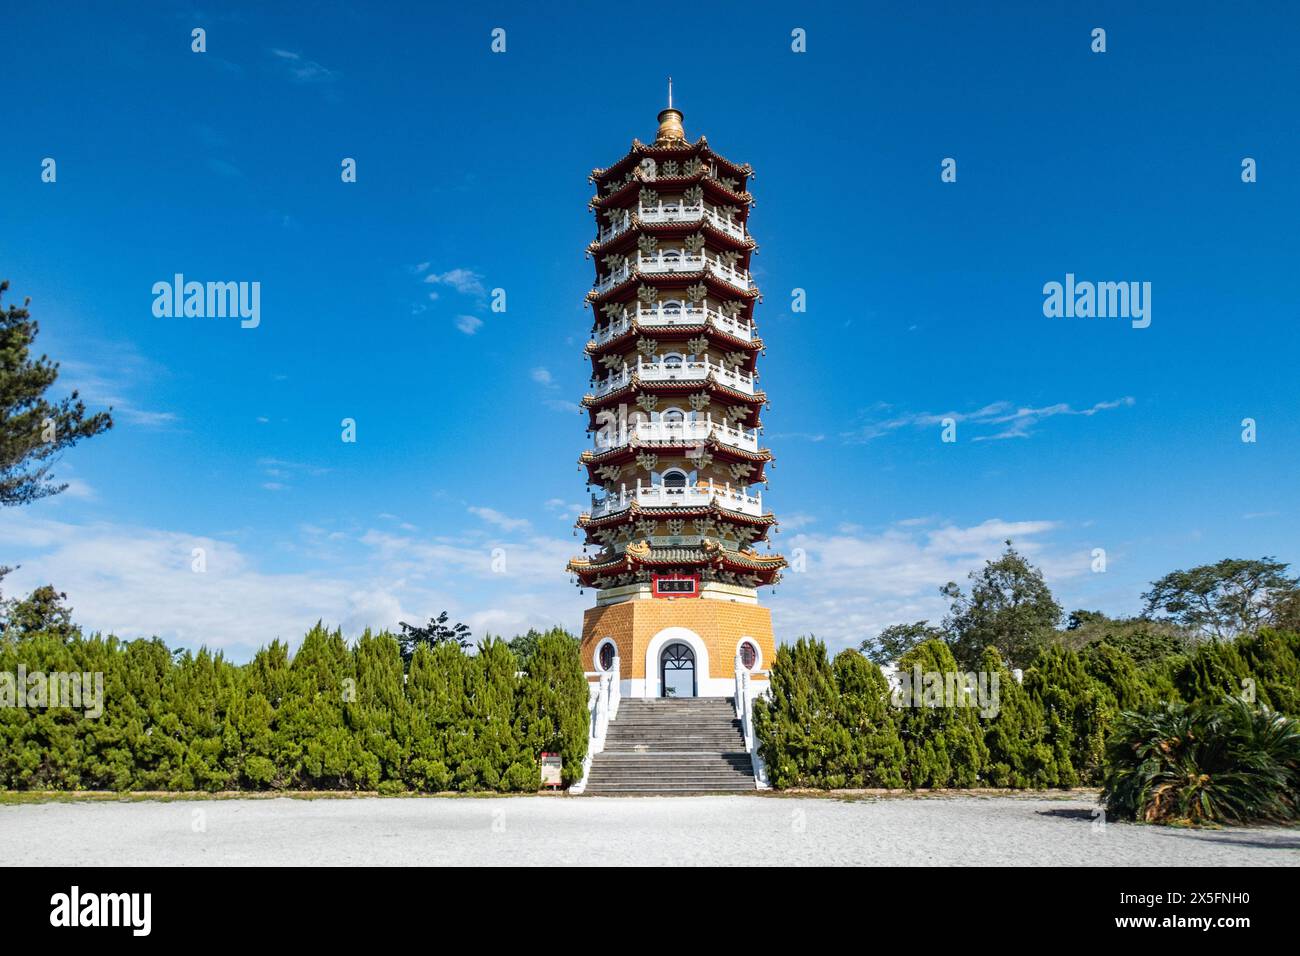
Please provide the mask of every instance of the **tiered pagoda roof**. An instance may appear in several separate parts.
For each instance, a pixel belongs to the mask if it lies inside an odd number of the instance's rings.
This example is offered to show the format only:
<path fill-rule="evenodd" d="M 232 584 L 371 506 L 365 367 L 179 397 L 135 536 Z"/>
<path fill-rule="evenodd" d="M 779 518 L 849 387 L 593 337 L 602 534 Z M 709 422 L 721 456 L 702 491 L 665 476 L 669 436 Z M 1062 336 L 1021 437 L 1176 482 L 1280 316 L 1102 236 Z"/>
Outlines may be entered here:
<path fill-rule="evenodd" d="M 586 544 L 599 552 L 571 560 L 567 566 L 580 585 L 602 590 L 647 582 L 655 575 L 685 575 L 742 589 L 775 584 L 786 561 L 780 555 L 755 551 L 777 524 L 752 486 L 765 484 L 772 453 L 757 441 L 767 394 L 758 387 L 757 359 L 765 346 L 754 330 L 754 305 L 761 297 L 748 269 L 757 244 L 747 229 L 753 198 L 747 189 L 754 170 L 714 153 L 704 137 L 689 141 L 670 97 L 653 144 L 633 140 L 631 149 L 611 166 L 590 172 L 596 192 L 589 203 L 597 222 L 597 236 L 585 250 L 596 263 L 596 282 L 585 297 L 596 318 L 584 352 L 592 362 L 592 391 L 582 398 L 597 445 L 578 457 L 589 484 L 604 493 L 576 522 Z"/>

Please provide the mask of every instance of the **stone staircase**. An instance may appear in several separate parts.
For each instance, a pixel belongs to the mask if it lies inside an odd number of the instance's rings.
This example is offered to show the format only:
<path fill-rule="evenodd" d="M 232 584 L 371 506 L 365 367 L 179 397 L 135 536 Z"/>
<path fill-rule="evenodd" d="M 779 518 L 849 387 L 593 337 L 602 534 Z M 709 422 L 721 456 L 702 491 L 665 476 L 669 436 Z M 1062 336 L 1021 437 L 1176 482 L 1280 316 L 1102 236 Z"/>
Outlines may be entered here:
<path fill-rule="evenodd" d="M 755 790 L 751 756 L 746 752 L 740 721 L 735 718 L 734 703 L 730 698 L 625 698 L 620 702 L 617 717 L 609 724 L 603 752 L 594 756 L 585 792 L 589 794 L 660 793 L 689 793 Z"/>

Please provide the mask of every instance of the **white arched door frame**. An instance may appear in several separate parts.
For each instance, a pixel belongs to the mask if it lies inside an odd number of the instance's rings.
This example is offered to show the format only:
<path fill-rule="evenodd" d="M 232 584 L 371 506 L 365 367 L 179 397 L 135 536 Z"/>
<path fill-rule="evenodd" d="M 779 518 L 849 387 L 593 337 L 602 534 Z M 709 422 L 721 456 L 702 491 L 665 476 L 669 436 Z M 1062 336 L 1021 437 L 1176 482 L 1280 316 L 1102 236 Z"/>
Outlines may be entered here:
<path fill-rule="evenodd" d="M 707 648 L 699 635 L 687 628 L 675 626 L 664 629 L 655 634 L 647 646 L 645 662 L 645 697 L 658 697 L 662 694 L 660 663 L 660 657 L 663 651 L 668 645 L 679 642 L 691 648 L 695 658 L 696 673 L 695 678 L 697 696 L 702 696 L 711 675 Z"/>

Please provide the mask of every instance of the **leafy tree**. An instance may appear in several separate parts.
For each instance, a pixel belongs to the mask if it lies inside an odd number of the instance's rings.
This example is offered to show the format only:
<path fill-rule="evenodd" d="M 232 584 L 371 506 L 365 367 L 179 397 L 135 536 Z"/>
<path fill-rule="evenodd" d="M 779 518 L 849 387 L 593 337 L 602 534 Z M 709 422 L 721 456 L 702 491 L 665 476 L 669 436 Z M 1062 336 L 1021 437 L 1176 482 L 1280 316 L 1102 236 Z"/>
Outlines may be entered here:
<path fill-rule="evenodd" d="M 56 591 L 50 584 L 35 589 L 26 599 L 12 602 L 5 608 L 4 618 L 0 620 L 0 632 L 13 629 L 20 633 L 50 632 L 59 635 L 65 640 L 79 633 L 71 618 L 72 611 L 66 604 L 67 594 Z"/>
<path fill-rule="evenodd" d="M 1288 564 L 1269 557 L 1258 559 L 1225 559 L 1216 563 L 1172 572 L 1157 580 L 1143 596 L 1146 603 L 1145 614 L 1149 616 L 1159 612 L 1181 625 L 1216 641 L 1224 641 L 1241 634 L 1252 634 L 1268 621 L 1278 604 L 1287 600 L 1300 583 L 1300 579 L 1287 576 Z"/>
<path fill-rule="evenodd" d="M 431 617 L 427 625 L 421 626 L 411 625 L 405 622 L 399 622 L 401 634 L 397 639 L 400 645 L 403 662 L 409 666 L 417 646 L 423 645 L 432 648 L 445 643 L 455 644 L 462 649 L 471 648 L 470 628 L 462 623 L 448 624 L 449 617 L 448 612 L 444 610 L 436 617 Z"/>
<path fill-rule="evenodd" d="M 526 633 L 512 638 L 508 643 L 522 667 L 526 669 L 529 661 L 545 633 L 530 628 Z M 575 651 L 580 650 L 580 638 L 562 631 L 573 642 Z"/>
<path fill-rule="evenodd" d="M 109 411 L 87 416 L 85 406 L 76 392 L 52 403 L 44 395 L 58 379 L 59 366 L 44 355 L 34 359 L 30 353 L 40 326 L 30 318 L 27 299 L 22 307 L 0 308 L 0 506 L 21 505 L 63 491 L 68 485 L 54 483 L 48 472 L 60 452 L 113 426 Z M 0 297 L 9 288 L 8 280 L 0 282 Z"/>
<path fill-rule="evenodd" d="M 1074 611 L 1070 615 L 1066 629 L 1056 634 L 1056 643 L 1078 651 L 1102 641 L 1123 652 L 1139 665 L 1144 665 L 1185 653 L 1189 647 L 1188 635 L 1183 628 L 1170 621 L 1154 620 L 1146 617 L 1126 618 L 1111 618 L 1101 612 L 1091 611 Z"/>
<path fill-rule="evenodd" d="M 940 590 L 950 601 L 950 611 L 944 622 L 956 660 L 970 668 L 977 666 L 986 647 L 994 647 L 1012 667 L 1025 667 L 1035 651 L 1052 633 L 1062 613 L 1040 571 L 1015 550 L 1008 539 L 1006 551 L 995 561 L 988 561 L 982 570 L 970 573 L 971 589 L 968 597 L 951 581 Z"/>
<path fill-rule="evenodd" d="M 1278 592 L 1274 595 L 1270 612 L 1271 625 L 1278 631 L 1300 633 L 1300 588 L 1292 588 Z"/>
<path fill-rule="evenodd" d="M 871 661 L 880 665 L 893 664 L 914 647 L 925 641 L 935 639 L 944 639 L 944 632 L 923 620 L 915 622 L 891 625 L 885 628 L 874 638 L 868 638 L 862 642 L 859 649 Z"/>

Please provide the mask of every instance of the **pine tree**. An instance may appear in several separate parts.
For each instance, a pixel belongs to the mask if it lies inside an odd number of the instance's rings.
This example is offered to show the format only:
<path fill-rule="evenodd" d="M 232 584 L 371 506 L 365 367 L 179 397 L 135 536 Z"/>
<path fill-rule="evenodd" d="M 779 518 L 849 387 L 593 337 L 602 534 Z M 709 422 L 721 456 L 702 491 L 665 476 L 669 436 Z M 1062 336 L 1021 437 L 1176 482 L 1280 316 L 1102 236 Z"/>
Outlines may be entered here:
<path fill-rule="evenodd" d="M 30 299 L 21 306 L 0 307 L 0 506 L 20 505 L 63 491 L 67 484 L 56 484 L 49 476 L 50 465 L 61 453 L 81 441 L 112 428 L 111 415 L 107 412 L 87 416 L 85 406 L 76 393 L 51 404 L 44 396 L 58 378 L 59 365 L 44 355 L 33 359 L 30 352 L 39 328 L 27 309 Z M 9 288 L 8 280 L 0 281 L 0 297 Z"/>
<path fill-rule="evenodd" d="M 893 788 L 903 787 L 904 749 L 896 727 L 897 713 L 890 706 L 890 687 L 879 667 L 856 651 L 846 650 L 836 656 L 832 664 L 839 693 L 838 724 L 846 730 L 850 747 L 850 759 L 841 766 L 848 787 Z"/>
<path fill-rule="evenodd" d="M 984 720 L 984 740 L 989 752 L 987 778 L 991 786 L 1009 788 L 1043 788 L 1057 786 L 1062 778 L 1053 748 L 1047 741 L 1046 721 L 1041 706 L 1025 691 L 994 648 L 986 648 L 981 663 L 981 671 L 987 675 L 991 689 L 993 673 L 997 675 L 998 713 Z"/>
<path fill-rule="evenodd" d="M 912 682 L 911 696 L 900 695 L 899 733 L 905 753 L 904 780 L 910 788 L 976 787 L 982 784 L 989 757 L 978 709 L 946 698 L 947 682 L 962 686 L 957 662 L 946 643 L 932 639 L 919 645 L 900 659 L 898 667 Z M 925 675 L 934 675 L 935 687 L 931 686 Z M 923 685 L 916 686 L 915 676 L 922 675 Z"/>
<path fill-rule="evenodd" d="M 1077 652 L 1060 647 L 1051 647 L 1042 651 L 1024 677 L 1024 688 L 1043 709 L 1047 727 L 1046 740 L 1053 749 L 1056 762 L 1061 769 L 1060 784 L 1067 787 L 1096 782 L 1100 777 L 1106 736 L 1117 709 L 1114 698 L 1105 687 L 1088 675 Z"/>
<path fill-rule="evenodd" d="M 518 782 L 517 789 L 536 789 L 531 786 L 533 779 L 540 786 L 540 753 L 558 753 L 562 760 L 562 780 L 566 787 L 579 779 L 586 754 L 589 729 L 588 685 L 574 638 L 558 627 L 540 636 L 527 663 L 526 673 L 519 690 L 517 716 L 520 739 L 537 771 L 537 777 Z"/>
<path fill-rule="evenodd" d="M 795 644 L 779 646 L 770 671 L 768 695 L 754 703 L 754 724 L 762 756 L 775 787 L 844 787 L 847 777 L 842 768 L 852 749 L 848 732 L 839 721 L 840 704 L 838 688 L 824 643 L 814 638 L 800 638 Z"/>

